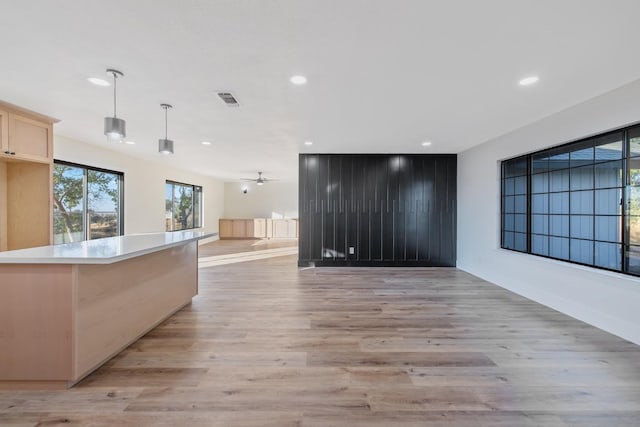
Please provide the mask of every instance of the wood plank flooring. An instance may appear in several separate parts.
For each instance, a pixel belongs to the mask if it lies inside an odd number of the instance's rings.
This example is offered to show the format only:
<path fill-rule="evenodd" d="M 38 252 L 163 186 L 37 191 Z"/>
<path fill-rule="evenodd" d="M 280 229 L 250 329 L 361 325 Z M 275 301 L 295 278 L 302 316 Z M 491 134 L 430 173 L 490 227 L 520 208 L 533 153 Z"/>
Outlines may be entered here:
<path fill-rule="evenodd" d="M 405 426 L 640 426 L 640 347 L 537 304 L 453 268 L 347 268 L 297 269 L 295 256 L 274 249 L 291 247 L 295 241 L 221 241 L 201 247 L 200 293 L 191 304 L 141 339 L 72 389 L 64 391 L 0 391 L 0 426 L 72 425 L 105 426 Z M 228 254 L 252 252 L 245 262 Z"/>

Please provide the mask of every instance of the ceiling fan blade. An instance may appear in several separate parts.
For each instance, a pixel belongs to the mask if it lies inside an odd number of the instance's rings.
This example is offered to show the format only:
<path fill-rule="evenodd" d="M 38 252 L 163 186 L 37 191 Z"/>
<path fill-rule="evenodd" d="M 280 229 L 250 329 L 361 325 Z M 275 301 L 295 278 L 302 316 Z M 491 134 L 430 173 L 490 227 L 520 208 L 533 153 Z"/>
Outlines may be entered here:
<path fill-rule="evenodd" d="M 258 178 L 248 179 L 249 178 L 244 178 L 240 179 L 240 181 L 253 182 L 259 183 L 259 185 L 263 183 L 274 181 L 278 181 L 278 179 L 272 179 L 263 177 L 262 172 L 258 172 Z"/>

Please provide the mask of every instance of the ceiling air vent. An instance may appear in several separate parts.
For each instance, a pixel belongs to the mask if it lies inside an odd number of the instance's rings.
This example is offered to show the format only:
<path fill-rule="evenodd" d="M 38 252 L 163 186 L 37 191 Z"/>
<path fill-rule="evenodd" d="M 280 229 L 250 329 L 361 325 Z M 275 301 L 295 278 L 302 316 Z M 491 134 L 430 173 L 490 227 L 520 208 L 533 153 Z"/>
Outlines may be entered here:
<path fill-rule="evenodd" d="M 218 96 L 230 107 L 238 107 L 239 105 L 238 101 L 235 98 L 231 93 L 227 92 L 218 92 Z"/>

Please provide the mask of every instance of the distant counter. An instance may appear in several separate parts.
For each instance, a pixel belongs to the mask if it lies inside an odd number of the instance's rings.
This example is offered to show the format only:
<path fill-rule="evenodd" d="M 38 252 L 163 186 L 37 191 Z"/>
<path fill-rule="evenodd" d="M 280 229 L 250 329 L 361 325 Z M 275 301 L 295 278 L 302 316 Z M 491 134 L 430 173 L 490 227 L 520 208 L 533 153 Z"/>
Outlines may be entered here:
<path fill-rule="evenodd" d="M 260 239 L 283 238 L 293 239 L 298 237 L 298 219 L 283 219 L 261 218 L 240 219 L 234 218 L 225 218 L 219 220 L 219 227 L 220 239 Z"/>

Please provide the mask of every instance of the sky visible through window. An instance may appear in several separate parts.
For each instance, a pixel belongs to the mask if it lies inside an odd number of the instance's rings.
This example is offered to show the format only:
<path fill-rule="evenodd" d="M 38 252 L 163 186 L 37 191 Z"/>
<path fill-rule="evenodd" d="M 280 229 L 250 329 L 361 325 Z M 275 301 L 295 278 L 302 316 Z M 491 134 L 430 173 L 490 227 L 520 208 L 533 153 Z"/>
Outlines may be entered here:
<path fill-rule="evenodd" d="M 98 170 L 83 166 L 60 163 L 56 163 L 54 167 L 54 243 L 61 243 L 71 242 L 112 236 L 121 234 L 122 227 L 120 211 L 121 201 L 121 174 Z"/>
<path fill-rule="evenodd" d="M 640 126 L 635 126 L 507 160 L 502 163 L 501 192 L 502 248 L 633 274 L 640 275 L 640 164 Z"/>

